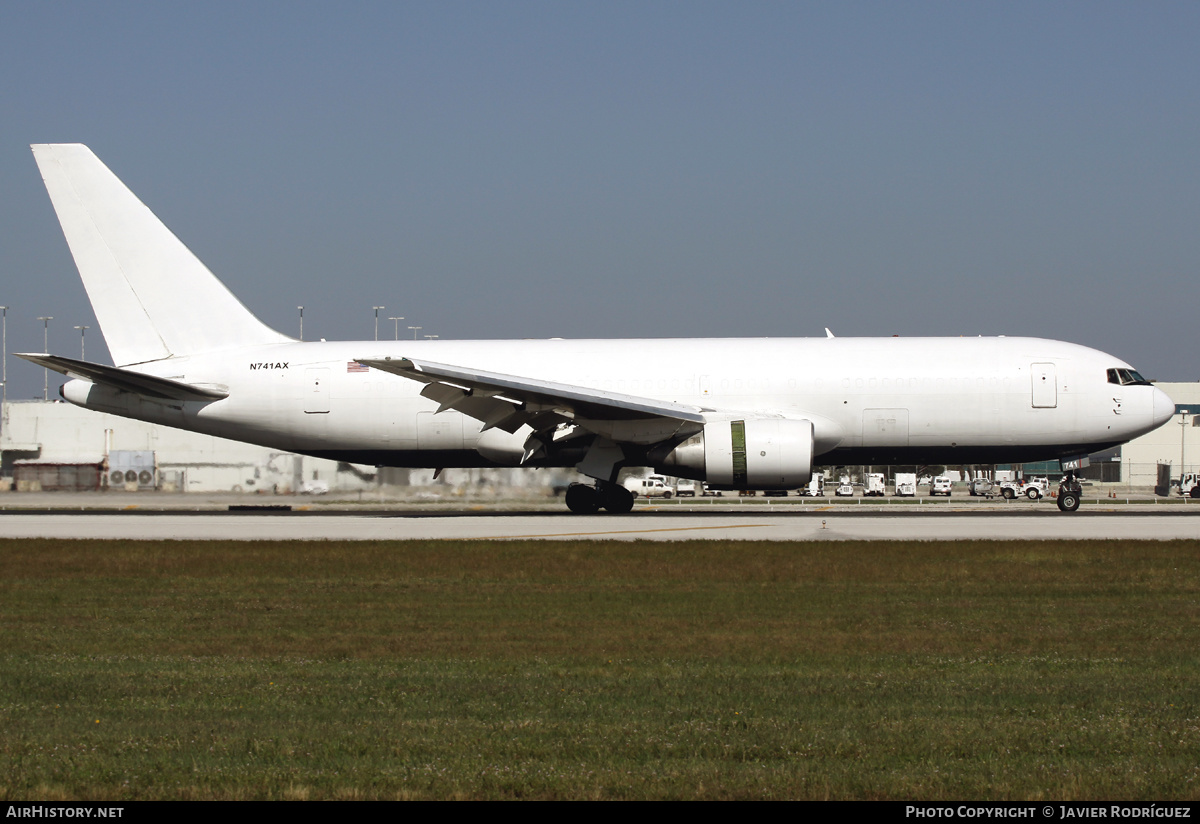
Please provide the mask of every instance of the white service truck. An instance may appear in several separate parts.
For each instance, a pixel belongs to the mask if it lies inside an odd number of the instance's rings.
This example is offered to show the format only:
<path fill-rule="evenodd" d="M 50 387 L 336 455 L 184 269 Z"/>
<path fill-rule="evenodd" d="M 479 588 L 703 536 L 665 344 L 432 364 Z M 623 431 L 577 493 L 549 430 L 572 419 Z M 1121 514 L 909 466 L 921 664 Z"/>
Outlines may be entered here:
<path fill-rule="evenodd" d="M 968 487 L 968 491 L 971 496 L 979 496 L 990 497 L 993 493 L 994 482 L 984 474 L 978 474 L 970 480 Z"/>
<path fill-rule="evenodd" d="M 917 489 L 917 478 L 916 473 L 896 473 L 895 478 L 895 496 L 900 497 L 915 497 Z"/>
<path fill-rule="evenodd" d="M 866 481 L 864 485 L 864 495 L 883 497 L 886 493 L 886 477 L 881 473 L 871 473 L 866 476 Z"/>
<path fill-rule="evenodd" d="M 1005 499 L 1013 500 L 1019 497 L 1024 497 L 1032 501 L 1037 501 L 1048 493 L 1050 484 L 1048 478 L 1042 476 L 1003 482 L 1001 486 L 1001 494 Z"/>
<path fill-rule="evenodd" d="M 953 483 L 951 479 L 948 475 L 941 475 L 934 478 L 931 487 L 930 496 L 944 495 L 951 498 L 952 493 Z"/>
<path fill-rule="evenodd" d="M 673 488 L 668 485 L 664 476 L 652 475 L 646 478 L 627 478 L 622 485 L 636 496 L 651 498 L 660 497 L 669 500 L 673 495 Z"/>
<path fill-rule="evenodd" d="M 1193 498 L 1200 498 L 1200 473 L 1185 473 L 1181 478 L 1178 485 L 1178 489 L 1181 496 Z"/>
<path fill-rule="evenodd" d="M 822 472 L 813 472 L 810 482 L 801 491 L 801 496 L 812 497 L 825 497 L 823 485 L 824 479 Z"/>

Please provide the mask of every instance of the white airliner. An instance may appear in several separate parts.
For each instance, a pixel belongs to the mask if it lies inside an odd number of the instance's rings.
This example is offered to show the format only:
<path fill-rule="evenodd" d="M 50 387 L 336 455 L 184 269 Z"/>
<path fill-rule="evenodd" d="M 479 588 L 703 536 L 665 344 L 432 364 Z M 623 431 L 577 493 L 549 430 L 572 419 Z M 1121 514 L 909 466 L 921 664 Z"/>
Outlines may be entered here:
<path fill-rule="evenodd" d="M 86 408 L 319 457 L 380 466 L 440 468 L 494 466 L 575 467 L 596 485 L 572 485 L 566 503 L 573 512 L 629 511 L 634 499 L 616 480 L 621 467 L 643 467 L 732 489 L 798 488 L 808 482 L 814 464 L 956 464 L 1063 460 L 1064 469 L 1076 469 L 1089 453 L 1118 445 L 1162 425 L 1174 412 L 1173 401 L 1118 358 L 1079 345 L 1033 338 L 860 338 L 752 339 L 301 342 L 270 329 L 250 313 L 224 286 L 85 145 L 41 144 L 33 152 L 113 359 L 112 367 L 43 353 L 20 356 L 73 378 L 59 389 L 63 399 Z M 1079 485 L 1069 471 L 1057 501 L 1066 512 L 1079 507 Z"/>

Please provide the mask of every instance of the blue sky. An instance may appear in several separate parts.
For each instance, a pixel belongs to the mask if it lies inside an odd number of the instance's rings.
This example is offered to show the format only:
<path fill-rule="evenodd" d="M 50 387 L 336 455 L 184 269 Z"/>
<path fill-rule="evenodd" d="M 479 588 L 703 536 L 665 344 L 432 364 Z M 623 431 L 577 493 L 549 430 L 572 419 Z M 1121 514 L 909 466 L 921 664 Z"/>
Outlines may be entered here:
<path fill-rule="evenodd" d="M 41 350 L 41 315 L 51 315 L 50 350 L 78 355 L 78 324 L 89 324 L 89 359 L 107 356 L 29 150 L 31 142 L 85 142 L 267 323 L 295 335 L 298 304 L 305 304 L 305 337 L 370 338 L 375 304 L 442 338 L 728 336 L 884 335 L 1024 334 L 1065 339 L 1107 350 L 1161 380 L 1200 380 L 1193 340 L 1200 288 L 1200 3 L 731 3 L 673 2 L 103 3 L 0 2 L 0 304 L 9 304 L 8 351 Z M 41 395 L 41 370 L 10 360 L 10 398 Z"/>

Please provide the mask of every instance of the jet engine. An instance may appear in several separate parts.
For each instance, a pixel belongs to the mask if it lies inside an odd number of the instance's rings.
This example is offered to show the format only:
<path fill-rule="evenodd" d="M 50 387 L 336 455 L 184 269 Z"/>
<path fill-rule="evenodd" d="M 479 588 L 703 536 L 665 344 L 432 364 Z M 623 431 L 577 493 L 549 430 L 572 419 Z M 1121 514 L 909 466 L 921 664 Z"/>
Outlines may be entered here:
<path fill-rule="evenodd" d="M 665 474 L 705 481 L 714 485 L 738 489 L 784 489 L 801 487 L 811 480 L 814 449 L 814 427 L 812 421 L 778 418 L 749 418 L 705 423 L 703 430 L 661 456 L 651 454 L 655 470 Z"/>

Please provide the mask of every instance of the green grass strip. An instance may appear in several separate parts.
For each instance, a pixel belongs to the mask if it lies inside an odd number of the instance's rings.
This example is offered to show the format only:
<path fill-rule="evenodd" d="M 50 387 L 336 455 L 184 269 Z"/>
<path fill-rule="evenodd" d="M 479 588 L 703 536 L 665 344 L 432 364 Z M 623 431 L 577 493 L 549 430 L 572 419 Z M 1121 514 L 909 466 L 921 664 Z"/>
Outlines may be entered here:
<path fill-rule="evenodd" d="M 718 542 L 140 542 L 0 541 L 0 798 L 15 799 L 304 798 L 586 798 L 1197 799 L 1200 773 L 1199 542 L 722 543 Z"/>

